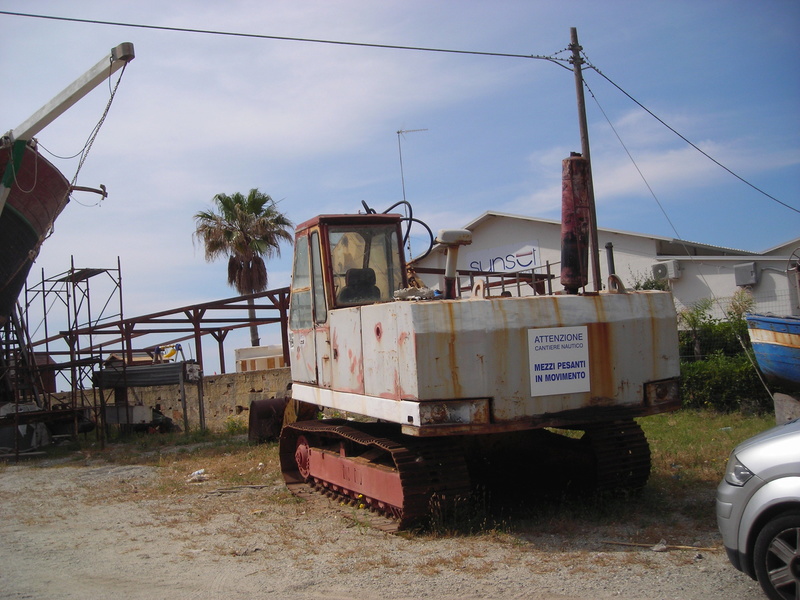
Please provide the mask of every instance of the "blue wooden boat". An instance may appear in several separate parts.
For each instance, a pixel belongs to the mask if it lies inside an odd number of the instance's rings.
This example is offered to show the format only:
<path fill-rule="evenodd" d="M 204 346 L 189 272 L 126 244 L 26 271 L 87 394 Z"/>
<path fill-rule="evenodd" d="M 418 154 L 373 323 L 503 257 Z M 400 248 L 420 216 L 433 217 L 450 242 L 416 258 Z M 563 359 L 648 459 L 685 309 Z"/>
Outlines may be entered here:
<path fill-rule="evenodd" d="M 752 314 L 746 314 L 749 335 L 759 367 L 769 381 L 775 384 L 787 387 L 790 392 L 800 392 L 800 317 L 794 316 L 783 316 Z"/>

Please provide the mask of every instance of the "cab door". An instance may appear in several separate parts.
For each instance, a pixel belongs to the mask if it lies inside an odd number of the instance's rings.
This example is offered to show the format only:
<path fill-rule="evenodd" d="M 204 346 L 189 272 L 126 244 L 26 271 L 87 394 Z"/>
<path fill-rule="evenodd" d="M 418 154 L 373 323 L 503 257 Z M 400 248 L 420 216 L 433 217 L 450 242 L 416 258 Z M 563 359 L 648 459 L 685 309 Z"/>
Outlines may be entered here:
<path fill-rule="evenodd" d="M 289 322 L 290 334 L 292 380 L 329 387 L 330 383 L 330 347 L 329 334 L 319 231 L 315 229 L 298 235 L 296 240 L 291 291 L 290 318 Z"/>
<path fill-rule="evenodd" d="M 289 338 L 291 357 L 291 369 L 293 381 L 317 384 L 317 365 L 313 325 L 313 301 L 311 285 L 310 257 L 309 248 L 309 235 L 302 234 L 296 237 L 291 290 L 289 325 L 290 333 Z"/>
<path fill-rule="evenodd" d="M 332 367 L 329 315 L 325 289 L 325 280 L 320 235 L 319 231 L 312 231 L 310 238 L 310 255 L 312 286 L 312 298 L 315 347 L 317 367 L 318 386 L 330 388 Z"/>

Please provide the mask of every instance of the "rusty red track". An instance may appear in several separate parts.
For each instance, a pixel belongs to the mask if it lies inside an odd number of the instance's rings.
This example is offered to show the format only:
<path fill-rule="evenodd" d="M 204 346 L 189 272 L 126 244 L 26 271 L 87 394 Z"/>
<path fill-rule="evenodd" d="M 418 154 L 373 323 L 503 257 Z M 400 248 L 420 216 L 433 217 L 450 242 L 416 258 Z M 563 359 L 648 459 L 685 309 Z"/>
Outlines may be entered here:
<path fill-rule="evenodd" d="M 281 466 L 287 486 L 295 493 L 310 488 L 373 511 L 392 519 L 398 529 L 405 529 L 422 523 L 429 516 L 431 499 L 435 496 L 443 505 L 469 493 L 470 481 L 461 446 L 446 439 L 420 439 L 401 435 L 398 426 L 380 423 L 355 423 L 339 420 L 296 422 L 285 427 L 281 435 L 280 454 Z"/>

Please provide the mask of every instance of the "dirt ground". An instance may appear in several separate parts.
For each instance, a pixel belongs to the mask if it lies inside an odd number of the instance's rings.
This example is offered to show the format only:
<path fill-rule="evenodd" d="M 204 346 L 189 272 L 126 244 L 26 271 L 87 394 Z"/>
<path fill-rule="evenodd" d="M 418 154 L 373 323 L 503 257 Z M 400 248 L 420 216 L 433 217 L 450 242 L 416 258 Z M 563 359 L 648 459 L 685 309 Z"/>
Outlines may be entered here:
<path fill-rule="evenodd" d="M 453 600 L 526 598 L 544 600 L 600 599 L 753 600 L 764 598 L 757 584 L 730 567 L 715 532 L 700 532 L 690 543 L 703 549 L 675 549 L 687 541 L 668 539 L 666 550 L 608 543 L 631 539 L 624 526 L 571 530 L 556 534 L 526 535 L 497 531 L 474 536 L 450 537 L 384 533 L 364 524 L 356 509 L 344 509 L 323 498 L 301 501 L 291 497 L 274 477 L 265 478 L 265 485 L 220 486 L 211 472 L 189 483 L 189 473 L 175 473 L 168 462 L 157 466 L 121 465 L 94 458 L 38 459 L 0 467 L 0 599 L 77 600 L 263 598 L 392 600 L 430 598 Z M 262 462 L 241 467 L 260 470 Z"/>

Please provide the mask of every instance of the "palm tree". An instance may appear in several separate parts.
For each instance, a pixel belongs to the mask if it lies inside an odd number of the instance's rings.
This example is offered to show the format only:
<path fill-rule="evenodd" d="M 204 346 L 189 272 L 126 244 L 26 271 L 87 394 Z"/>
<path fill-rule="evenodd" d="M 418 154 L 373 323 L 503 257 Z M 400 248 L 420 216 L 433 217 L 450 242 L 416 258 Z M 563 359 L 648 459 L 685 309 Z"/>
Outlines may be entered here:
<path fill-rule="evenodd" d="M 196 229 L 194 236 L 204 243 L 206 261 L 211 262 L 220 257 L 228 257 L 228 283 L 242 296 L 266 290 L 268 279 L 265 259 L 280 255 L 280 242 L 292 240 L 292 222 L 279 210 L 271 197 L 254 188 L 245 196 L 238 192 L 232 195 L 218 194 L 213 198 L 217 211 L 201 211 L 195 214 Z M 251 324 L 251 345 L 256 346 L 260 344 L 257 325 Z M 256 320 L 253 300 L 249 299 L 249 320 Z"/>

